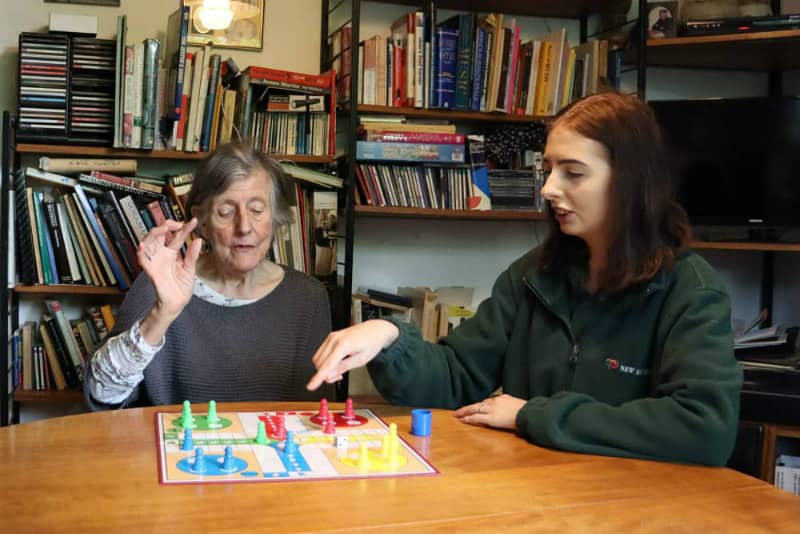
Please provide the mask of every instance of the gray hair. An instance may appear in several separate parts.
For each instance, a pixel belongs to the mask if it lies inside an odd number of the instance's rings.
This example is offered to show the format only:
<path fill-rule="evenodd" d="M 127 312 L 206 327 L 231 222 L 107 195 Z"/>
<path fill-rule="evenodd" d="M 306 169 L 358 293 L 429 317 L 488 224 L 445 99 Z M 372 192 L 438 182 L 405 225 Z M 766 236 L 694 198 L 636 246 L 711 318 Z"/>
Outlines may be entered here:
<path fill-rule="evenodd" d="M 268 180 L 273 239 L 281 228 L 293 220 L 289 199 L 292 192 L 293 182 L 278 163 L 251 146 L 241 143 L 230 143 L 218 146 L 200 165 L 195 171 L 191 189 L 187 197 L 185 207 L 187 214 L 192 214 L 194 209 L 204 210 L 210 200 L 226 191 L 233 183 L 245 179 L 259 170 L 263 170 Z"/>

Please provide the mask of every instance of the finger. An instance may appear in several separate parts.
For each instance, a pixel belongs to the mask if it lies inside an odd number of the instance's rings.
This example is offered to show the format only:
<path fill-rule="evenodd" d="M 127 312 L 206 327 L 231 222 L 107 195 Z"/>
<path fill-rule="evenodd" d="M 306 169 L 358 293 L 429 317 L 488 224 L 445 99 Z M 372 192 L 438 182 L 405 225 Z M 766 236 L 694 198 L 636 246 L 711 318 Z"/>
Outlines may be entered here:
<path fill-rule="evenodd" d="M 455 417 L 459 418 L 479 413 L 480 411 L 481 402 L 464 406 L 460 408 L 454 413 Z"/>
<path fill-rule="evenodd" d="M 329 348 L 332 342 L 332 334 L 329 334 L 317 350 L 312 358 L 312 363 L 314 364 L 315 368 L 319 369 L 324 361 L 327 357 L 329 352 Z"/>
<path fill-rule="evenodd" d="M 490 426 L 489 421 L 489 416 L 485 414 L 481 414 L 475 413 L 476 414 L 467 415 L 458 418 L 460 422 L 475 425 L 479 425 Z"/>
<path fill-rule="evenodd" d="M 311 390 L 317 389 L 323 381 L 330 383 L 334 381 L 336 377 L 342 375 L 349 370 L 357 366 L 357 360 L 349 356 L 348 351 L 342 344 L 332 340 L 330 347 L 327 350 L 328 353 L 320 363 L 317 372 L 308 383 L 307 388 Z"/>
<path fill-rule="evenodd" d="M 196 263 L 199 257 L 202 248 L 203 242 L 202 238 L 197 238 L 191 242 L 187 250 L 184 260 L 184 267 L 191 272 L 195 272 Z"/>
<path fill-rule="evenodd" d="M 155 227 L 150 230 L 143 241 L 139 245 L 140 250 L 144 246 L 162 246 L 165 244 L 167 236 L 176 229 L 180 227 L 180 223 L 170 219 L 160 225 Z"/>
<path fill-rule="evenodd" d="M 193 218 L 189 222 L 184 224 L 177 229 L 172 236 L 169 242 L 168 247 L 178 251 L 184 243 L 191 232 L 197 225 L 197 218 Z"/>

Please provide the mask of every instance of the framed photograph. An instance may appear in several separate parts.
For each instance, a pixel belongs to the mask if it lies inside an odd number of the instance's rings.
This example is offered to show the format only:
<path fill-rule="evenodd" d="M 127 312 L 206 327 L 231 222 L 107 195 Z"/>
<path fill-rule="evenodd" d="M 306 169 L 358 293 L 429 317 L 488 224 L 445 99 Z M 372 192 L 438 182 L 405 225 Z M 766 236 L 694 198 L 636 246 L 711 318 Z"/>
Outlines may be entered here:
<path fill-rule="evenodd" d="M 119 7 L 122 0 L 43 0 L 47 3 L 79 4 L 89 5 L 106 6 Z"/>
<path fill-rule="evenodd" d="M 676 24 L 678 13 L 678 0 L 671 1 L 658 1 L 656 2 L 648 1 L 647 5 L 648 39 L 672 38 L 676 37 Z"/>
<path fill-rule="evenodd" d="M 201 19 L 198 15 L 198 10 L 203 6 L 203 0 L 182 0 L 182 4 L 190 6 L 190 17 L 189 32 L 187 40 L 189 44 L 202 45 L 212 41 L 213 47 L 233 48 L 251 50 L 261 50 L 263 46 L 264 0 L 231 0 L 230 4 L 234 13 L 233 20 L 228 28 L 221 30 L 210 30 L 204 26 Z"/>

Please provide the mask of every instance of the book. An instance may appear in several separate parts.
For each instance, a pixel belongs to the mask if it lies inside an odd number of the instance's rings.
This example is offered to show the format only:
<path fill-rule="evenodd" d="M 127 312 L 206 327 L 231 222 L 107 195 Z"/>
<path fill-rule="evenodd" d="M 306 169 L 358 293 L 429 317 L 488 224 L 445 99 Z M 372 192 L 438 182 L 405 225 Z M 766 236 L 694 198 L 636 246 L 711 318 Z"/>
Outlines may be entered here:
<path fill-rule="evenodd" d="M 54 318 L 57 334 L 60 338 L 63 345 L 66 349 L 77 375 L 82 379 L 82 371 L 84 362 L 79 349 L 77 341 L 74 336 L 72 329 L 62 309 L 59 301 L 55 299 L 45 299 L 45 304 L 50 315 Z"/>
<path fill-rule="evenodd" d="M 463 145 L 449 144 L 419 143 L 388 143 L 365 141 L 356 141 L 356 160 L 412 161 L 422 161 L 448 163 L 465 163 L 465 149 Z"/>
<path fill-rule="evenodd" d="M 80 208 L 83 212 L 84 221 L 90 229 L 96 244 L 100 249 L 105 260 L 104 265 L 108 267 L 120 289 L 127 290 L 130 284 L 129 280 L 122 270 L 121 264 L 117 260 L 112 250 L 112 246 L 107 237 L 105 232 L 96 218 L 88 198 L 80 185 L 76 185 L 75 188 L 76 199 Z"/>
<path fill-rule="evenodd" d="M 120 174 L 131 173 L 135 174 L 137 170 L 137 160 L 124 158 L 58 158 L 43 156 L 39 158 L 39 169 L 53 173 L 64 173 L 68 174 L 86 172 L 93 170 Z M 36 172 L 36 169 L 28 167 L 25 172 Z M 34 174 L 35 178 L 46 179 L 43 175 L 39 175 Z"/>
<path fill-rule="evenodd" d="M 103 279 L 112 285 L 117 283 L 115 275 L 108 260 L 103 251 L 98 237 L 93 226 L 91 225 L 90 216 L 93 220 L 93 214 L 87 214 L 84 210 L 76 193 L 73 193 L 70 203 L 74 211 L 78 216 L 82 224 L 81 226 L 87 246 L 91 246 L 92 256 L 95 260 L 95 265 L 99 272 L 102 267 Z"/>
<path fill-rule="evenodd" d="M 160 44 L 158 40 L 149 38 L 144 40 L 143 86 L 142 101 L 142 135 L 141 148 L 148 149 L 154 148 L 156 131 L 158 122 L 157 100 L 158 73 L 158 61 Z"/>
<path fill-rule="evenodd" d="M 61 364 L 58 358 L 55 345 L 46 326 L 43 319 L 39 327 L 40 336 L 44 345 L 46 354 L 48 359 L 51 373 L 55 386 L 57 390 L 64 390 L 67 386 L 66 380 L 61 368 Z"/>

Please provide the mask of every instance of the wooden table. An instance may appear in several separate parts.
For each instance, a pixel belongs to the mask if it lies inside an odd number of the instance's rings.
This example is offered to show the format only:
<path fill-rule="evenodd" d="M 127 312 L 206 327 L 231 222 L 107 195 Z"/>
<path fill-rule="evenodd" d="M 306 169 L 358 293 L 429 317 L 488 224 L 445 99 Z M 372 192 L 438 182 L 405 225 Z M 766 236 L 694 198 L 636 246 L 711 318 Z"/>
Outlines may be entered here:
<path fill-rule="evenodd" d="M 510 433 L 460 424 L 449 411 L 434 411 L 431 438 L 409 436 L 409 409 L 385 406 L 370 407 L 388 422 L 396 422 L 402 435 L 442 472 L 436 476 L 378 479 L 166 486 L 158 482 L 154 417 L 155 411 L 181 411 L 178 406 L 125 410 L 57 418 L 0 429 L 0 531 L 127 531 L 131 532 L 290 531 L 463 532 L 467 531 L 540 532 L 800 532 L 800 498 L 776 489 L 763 482 L 731 470 L 557 452 L 534 446 Z M 311 408 L 315 405 L 279 403 L 218 404 L 219 412 Z"/>

